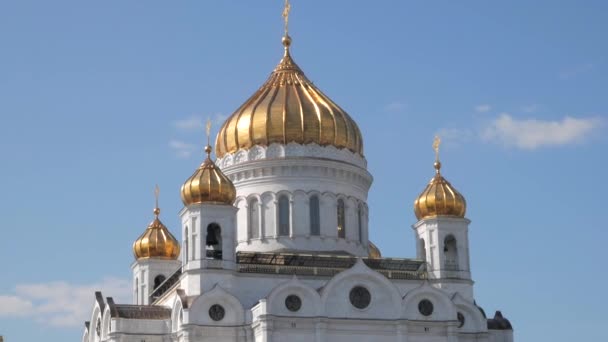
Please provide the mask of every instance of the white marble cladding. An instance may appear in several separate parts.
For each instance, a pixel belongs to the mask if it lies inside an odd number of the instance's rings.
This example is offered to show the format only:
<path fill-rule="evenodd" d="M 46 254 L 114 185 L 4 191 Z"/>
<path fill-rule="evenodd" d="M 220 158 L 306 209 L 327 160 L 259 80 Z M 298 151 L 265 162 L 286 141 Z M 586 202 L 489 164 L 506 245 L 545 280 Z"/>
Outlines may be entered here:
<path fill-rule="evenodd" d="M 247 151 L 240 151 L 236 155 L 249 156 L 235 164 L 231 156 L 224 157 L 218 164 L 222 166 L 222 170 L 233 182 L 237 191 L 237 198 L 234 205 L 239 208 L 237 216 L 237 251 L 253 251 L 268 252 L 280 250 L 319 251 L 345 251 L 354 255 L 363 256 L 368 255 L 368 216 L 367 195 L 372 182 L 372 177 L 366 169 L 364 159 L 358 155 L 331 147 L 321 147 L 313 144 L 304 146 L 295 144 L 284 146 L 273 144 L 267 149 L 257 146 Z M 281 197 L 286 197 L 289 204 L 289 230 L 281 232 L 279 203 Z M 319 213 L 318 232 L 311 227 L 311 198 L 316 196 L 319 202 Z M 339 202 L 344 204 L 343 237 L 338 233 L 339 217 Z M 333 156 L 331 155 L 350 156 L 350 160 L 343 158 L 325 159 L 319 156 Z M 277 158 L 267 159 L 271 151 L 280 151 L 273 154 Z M 259 158 L 246 159 L 252 156 L 262 156 Z M 255 215 L 251 212 L 255 209 Z"/>
<path fill-rule="evenodd" d="M 294 143 L 290 143 L 286 145 L 274 143 L 268 146 L 257 145 L 249 149 L 245 149 L 224 155 L 223 157 L 218 159 L 217 164 L 222 169 L 245 162 L 266 159 L 271 159 L 291 157 L 309 157 L 341 161 L 355 165 L 365 169 L 367 166 L 367 161 L 362 155 L 353 152 L 347 149 L 339 149 L 333 146 L 321 146 L 313 143 L 305 145 Z"/>

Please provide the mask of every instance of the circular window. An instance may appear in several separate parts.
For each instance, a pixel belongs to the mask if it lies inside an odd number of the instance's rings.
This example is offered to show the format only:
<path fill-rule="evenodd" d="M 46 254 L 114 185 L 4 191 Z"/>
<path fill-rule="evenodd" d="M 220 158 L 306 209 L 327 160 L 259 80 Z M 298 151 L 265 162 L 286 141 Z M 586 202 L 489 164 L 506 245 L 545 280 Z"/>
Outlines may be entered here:
<path fill-rule="evenodd" d="M 458 312 L 457 315 L 457 319 L 459 322 L 459 328 L 463 327 L 465 323 L 465 316 L 460 312 Z"/>
<path fill-rule="evenodd" d="M 360 286 L 356 286 L 350 290 L 349 297 L 350 301 L 353 306 L 359 309 L 363 309 L 369 306 L 371 299 L 371 295 L 369 291 L 364 287 Z"/>
<path fill-rule="evenodd" d="M 302 303 L 301 299 L 299 296 L 295 295 L 290 295 L 286 297 L 285 301 L 285 305 L 289 311 L 295 312 L 300 310 Z"/>
<path fill-rule="evenodd" d="M 215 321 L 219 321 L 223 319 L 225 315 L 225 310 L 221 305 L 215 304 L 210 307 L 209 311 L 209 315 L 211 319 Z"/>
<path fill-rule="evenodd" d="M 430 316 L 433 312 L 434 307 L 431 301 L 427 299 L 424 299 L 419 302 L 418 307 L 420 313 L 425 316 Z"/>

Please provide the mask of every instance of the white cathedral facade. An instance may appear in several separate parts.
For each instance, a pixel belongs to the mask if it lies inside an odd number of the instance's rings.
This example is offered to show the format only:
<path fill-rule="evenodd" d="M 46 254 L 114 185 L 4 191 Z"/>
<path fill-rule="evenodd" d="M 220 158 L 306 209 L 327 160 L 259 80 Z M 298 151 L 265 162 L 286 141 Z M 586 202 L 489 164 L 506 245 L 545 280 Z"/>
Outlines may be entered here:
<path fill-rule="evenodd" d="M 284 56 L 269 78 L 221 127 L 215 142 L 216 162 L 211 159 L 212 146 L 205 147 L 207 158 L 182 187 L 181 229 L 177 240 L 159 220 L 160 209 L 155 209 L 155 219 L 134 243 L 133 282 L 133 304 L 119 304 L 97 292 L 90 320 L 85 323 L 82 342 L 190 342 L 194 341 L 275 342 L 342 342 L 363 341 L 386 342 L 513 342 L 513 331 L 510 323 L 499 311 L 491 318 L 475 302 L 469 259 L 468 224 L 465 198 L 440 174 L 441 162 L 435 160 L 435 176 L 415 201 L 414 208 L 418 221 L 412 226 L 417 242 L 417 258 L 385 258 L 369 239 L 367 194 L 373 181 L 363 153 L 363 140 L 358 126 L 347 113 L 309 81 L 290 55 L 291 37 L 283 36 Z"/>

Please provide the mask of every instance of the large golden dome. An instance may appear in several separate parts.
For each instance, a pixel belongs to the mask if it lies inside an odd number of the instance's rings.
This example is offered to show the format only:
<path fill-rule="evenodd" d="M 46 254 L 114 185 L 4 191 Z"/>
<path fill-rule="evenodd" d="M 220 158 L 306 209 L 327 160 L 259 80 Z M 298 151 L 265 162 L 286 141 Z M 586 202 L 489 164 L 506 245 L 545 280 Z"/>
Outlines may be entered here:
<path fill-rule="evenodd" d="M 221 171 L 210 158 L 210 154 L 212 150 L 211 146 L 206 146 L 205 150 L 207 157 L 205 160 L 189 179 L 185 181 L 181 188 L 181 198 L 185 206 L 198 203 L 211 203 L 228 204 L 232 205 L 236 197 L 236 190 L 233 184 Z"/>
<path fill-rule="evenodd" d="M 440 216 L 464 217 L 466 212 L 466 199 L 440 174 L 441 163 L 437 160 L 434 165 L 436 173 L 427 186 L 414 202 L 414 208 L 416 217 L 420 220 L 426 218 Z"/>
<path fill-rule="evenodd" d="M 283 57 L 266 82 L 238 109 L 225 121 L 217 136 L 216 145 L 216 154 L 218 158 L 241 149 L 247 149 L 257 145 L 267 146 L 273 143 L 286 144 L 293 142 L 300 144 L 314 143 L 324 146 L 334 146 L 338 148 L 346 148 L 355 153 L 363 154 L 363 143 L 360 131 L 354 120 L 341 108 L 309 81 L 290 55 L 289 48 L 292 39 L 287 35 L 282 39 L 285 50 Z"/>
<path fill-rule="evenodd" d="M 155 218 L 149 225 L 142 235 L 133 243 L 133 251 L 136 259 L 150 258 L 169 259 L 175 260 L 178 258 L 180 250 L 180 246 L 178 242 L 163 223 L 159 220 L 158 215 L 161 213 L 159 207 L 154 209 Z"/>

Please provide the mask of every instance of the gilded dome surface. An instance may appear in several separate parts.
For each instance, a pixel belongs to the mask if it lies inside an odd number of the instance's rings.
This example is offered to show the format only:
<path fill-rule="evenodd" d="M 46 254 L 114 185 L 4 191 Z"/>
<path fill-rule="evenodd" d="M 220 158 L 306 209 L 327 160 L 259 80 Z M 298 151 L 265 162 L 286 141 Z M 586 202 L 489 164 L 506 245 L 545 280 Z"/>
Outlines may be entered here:
<path fill-rule="evenodd" d="M 436 160 L 435 165 L 436 173 L 427 186 L 414 202 L 414 209 L 416 217 L 420 220 L 426 218 L 440 216 L 464 217 L 466 212 L 466 199 L 440 174 L 441 163 Z"/>
<path fill-rule="evenodd" d="M 372 259 L 378 259 L 382 258 L 381 252 L 377 246 L 370 241 L 369 242 L 369 252 L 368 257 Z"/>
<path fill-rule="evenodd" d="M 157 208 L 154 211 L 155 215 L 155 219 L 152 221 L 144 232 L 133 244 L 133 251 L 136 259 L 150 258 L 169 259 L 174 260 L 178 258 L 180 250 L 180 246 L 176 238 L 172 235 L 164 224 L 159 220 L 158 216 L 161 210 Z"/>
<path fill-rule="evenodd" d="M 211 159 L 210 154 L 212 150 L 211 146 L 207 146 L 205 150 L 207 154 L 207 158 L 193 174 L 190 178 L 185 181 L 181 188 L 181 198 L 185 206 L 198 203 L 211 203 L 228 204 L 232 205 L 236 197 L 236 190 L 233 184 L 220 170 Z"/>
<path fill-rule="evenodd" d="M 334 146 L 341 149 L 346 148 L 351 151 L 363 155 L 363 143 L 360 131 L 354 120 L 341 108 L 309 81 L 290 55 L 289 48 L 292 39 L 285 35 L 283 42 L 285 49 L 284 56 L 265 83 L 239 108 L 225 121 L 217 136 L 216 145 L 216 154 L 218 158 L 241 149 L 248 149 L 256 145 L 268 146 L 273 143 L 284 144 L 293 143 L 304 144 L 315 143 L 322 146 Z"/>

